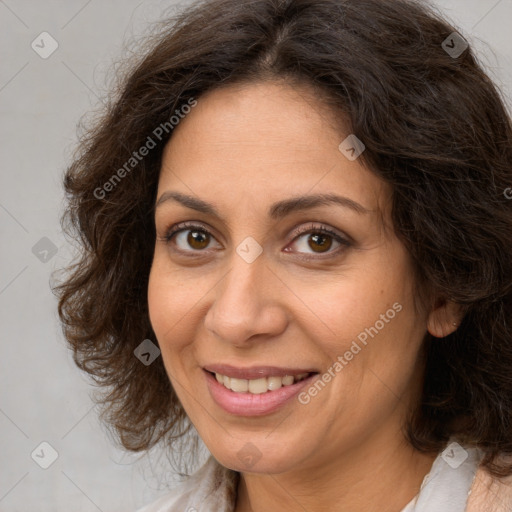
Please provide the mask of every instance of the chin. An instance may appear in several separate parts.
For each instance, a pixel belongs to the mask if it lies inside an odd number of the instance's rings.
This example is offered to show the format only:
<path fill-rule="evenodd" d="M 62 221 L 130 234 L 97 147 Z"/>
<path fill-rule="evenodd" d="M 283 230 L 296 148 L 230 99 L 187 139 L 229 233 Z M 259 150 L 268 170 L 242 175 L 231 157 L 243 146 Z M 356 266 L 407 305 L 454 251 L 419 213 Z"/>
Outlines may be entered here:
<path fill-rule="evenodd" d="M 216 460 L 224 466 L 235 471 L 246 473 L 267 474 L 278 474 L 287 472 L 296 469 L 302 458 L 293 447 L 293 445 L 287 443 L 283 440 L 276 447 L 274 441 L 264 440 L 268 432 L 262 435 L 260 441 L 254 439 L 259 436 L 247 435 L 245 440 L 241 437 L 234 440 L 230 438 L 226 440 L 226 446 L 224 447 L 218 442 L 211 448 L 207 445 L 208 448 Z"/>

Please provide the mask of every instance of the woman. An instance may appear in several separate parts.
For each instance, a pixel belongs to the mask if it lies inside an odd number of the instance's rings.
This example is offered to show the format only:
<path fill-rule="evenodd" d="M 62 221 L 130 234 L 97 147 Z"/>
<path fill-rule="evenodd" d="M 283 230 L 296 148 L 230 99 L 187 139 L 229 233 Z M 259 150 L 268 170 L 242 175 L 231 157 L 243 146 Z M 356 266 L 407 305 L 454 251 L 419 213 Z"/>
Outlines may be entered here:
<path fill-rule="evenodd" d="M 84 136 L 81 153 L 66 172 L 65 183 L 70 203 L 64 223 L 79 236 L 85 250 L 60 289 L 59 313 L 77 364 L 104 387 L 104 416 L 126 449 L 140 452 L 160 442 L 172 453 L 182 453 L 178 443 L 193 426 L 212 455 L 203 467 L 178 488 L 142 511 L 313 511 L 463 512 L 512 510 L 512 345 L 511 304 L 512 204 L 506 193 L 512 182 L 512 128 L 502 100 L 461 34 L 422 4 L 403 0 L 211 0 L 192 7 L 164 30 L 123 80 L 103 119 Z"/>

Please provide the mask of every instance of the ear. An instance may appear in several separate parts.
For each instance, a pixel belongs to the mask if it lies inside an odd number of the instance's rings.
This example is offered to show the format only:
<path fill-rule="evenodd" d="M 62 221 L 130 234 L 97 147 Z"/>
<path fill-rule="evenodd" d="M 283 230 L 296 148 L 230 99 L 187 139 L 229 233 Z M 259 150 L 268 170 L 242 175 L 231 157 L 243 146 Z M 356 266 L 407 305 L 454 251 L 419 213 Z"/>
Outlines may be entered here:
<path fill-rule="evenodd" d="M 441 338 L 445 337 L 454 332 L 458 328 L 463 317 L 462 306 L 451 301 L 439 300 L 428 316 L 427 321 L 427 330 L 433 337 Z"/>

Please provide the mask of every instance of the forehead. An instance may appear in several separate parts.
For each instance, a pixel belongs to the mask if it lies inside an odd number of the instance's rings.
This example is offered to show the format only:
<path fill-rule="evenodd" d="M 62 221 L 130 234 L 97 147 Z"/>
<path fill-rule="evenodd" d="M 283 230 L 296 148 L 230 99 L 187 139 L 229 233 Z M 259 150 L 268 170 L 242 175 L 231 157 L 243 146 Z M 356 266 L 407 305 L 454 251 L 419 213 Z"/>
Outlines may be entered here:
<path fill-rule="evenodd" d="M 351 162 L 337 148 L 348 135 L 341 121 L 314 93 L 310 88 L 293 86 L 284 83 L 264 82 L 231 86 L 209 92 L 198 99 L 198 103 L 176 128 L 163 153 L 158 195 L 169 189 L 212 199 L 229 199 L 231 204 L 248 199 L 264 202 L 289 196 L 311 193 L 340 193 L 372 210 L 382 208 L 382 203 L 389 199 L 390 188 L 357 160 Z"/>

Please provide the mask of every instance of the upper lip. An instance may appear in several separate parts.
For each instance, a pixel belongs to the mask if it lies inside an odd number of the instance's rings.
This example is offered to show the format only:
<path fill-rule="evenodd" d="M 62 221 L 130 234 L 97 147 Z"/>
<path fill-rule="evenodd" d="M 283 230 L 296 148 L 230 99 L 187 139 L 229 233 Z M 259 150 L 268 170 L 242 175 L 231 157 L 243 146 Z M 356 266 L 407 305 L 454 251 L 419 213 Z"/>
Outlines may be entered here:
<path fill-rule="evenodd" d="M 224 364 L 212 364 L 203 367 L 206 371 L 223 375 L 230 377 L 248 380 L 274 376 L 278 377 L 282 377 L 287 375 L 294 376 L 300 375 L 306 373 L 317 373 L 316 370 L 309 368 L 293 368 L 269 366 L 265 365 L 242 368 Z"/>

